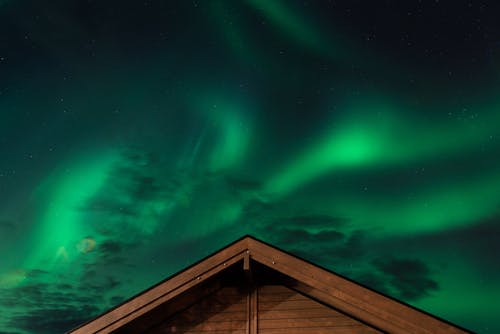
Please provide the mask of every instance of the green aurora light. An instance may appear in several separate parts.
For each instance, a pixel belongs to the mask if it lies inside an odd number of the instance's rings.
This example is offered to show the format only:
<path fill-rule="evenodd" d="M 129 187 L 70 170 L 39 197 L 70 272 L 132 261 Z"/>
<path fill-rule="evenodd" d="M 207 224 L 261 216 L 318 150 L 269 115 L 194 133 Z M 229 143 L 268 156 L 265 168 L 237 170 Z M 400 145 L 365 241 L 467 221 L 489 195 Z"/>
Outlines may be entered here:
<path fill-rule="evenodd" d="M 500 173 L 500 117 L 498 63 L 498 27 L 494 7 L 487 10 L 476 4 L 464 8 L 458 3 L 355 4 L 351 2 L 294 2 L 272 0 L 165 2 L 105 2 L 55 1 L 43 6 L 32 0 L 0 1 L 0 115 L 0 251 L 8 256 L 0 260 L 0 333 L 63 333 L 247 233 L 251 234 L 401 300 L 480 333 L 499 333 L 494 306 L 500 298 L 499 241 Z M 476 33 L 476 22 L 486 34 Z"/>

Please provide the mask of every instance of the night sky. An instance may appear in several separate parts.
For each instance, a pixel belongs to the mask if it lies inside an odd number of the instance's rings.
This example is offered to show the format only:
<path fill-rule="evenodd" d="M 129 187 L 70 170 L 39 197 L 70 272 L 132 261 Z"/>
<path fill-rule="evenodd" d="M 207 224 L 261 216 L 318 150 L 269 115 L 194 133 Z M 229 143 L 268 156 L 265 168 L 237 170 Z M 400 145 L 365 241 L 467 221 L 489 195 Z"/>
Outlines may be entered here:
<path fill-rule="evenodd" d="M 500 93 L 500 4 L 496 1 L 362 1 L 208 0 L 204 1 L 116 0 L 0 0 L 0 334 L 63 333 L 248 233 L 370 287 L 478 333 L 500 333 Z"/>

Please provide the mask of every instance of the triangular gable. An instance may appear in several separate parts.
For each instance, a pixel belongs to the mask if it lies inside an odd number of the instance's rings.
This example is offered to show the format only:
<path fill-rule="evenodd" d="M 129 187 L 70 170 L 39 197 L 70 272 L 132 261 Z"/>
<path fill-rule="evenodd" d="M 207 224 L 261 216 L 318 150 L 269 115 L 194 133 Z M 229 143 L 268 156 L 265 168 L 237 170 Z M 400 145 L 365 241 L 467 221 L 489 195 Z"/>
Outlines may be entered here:
<path fill-rule="evenodd" d="M 388 297 L 357 284 L 349 280 L 276 248 L 252 237 L 246 236 L 181 272 L 151 288 L 69 333 L 74 334 L 105 333 L 129 333 L 121 330 L 138 319 L 151 318 L 158 314 L 174 310 L 176 305 L 191 305 L 197 300 L 204 298 L 221 287 L 209 282 L 222 275 L 228 275 L 236 269 L 246 273 L 248 280 L 252 280 L 252 268 L 258 265 L 268 271 L 277 273 L 286 289 L 290 288 L 301 295 L 344 314 L 346 319 L 356 319 L 377 332 L 400 333 L 451 334 L 468 333 L 467 331 L 447 322 Z M 248 311 L 249 320 L 244 333 L 257 333 L 256 321 Z M 250 304 L 254 299 L 249 297 L 248 301 L 250 310 Z M 255 293 L 249 290 L 249 296 Z"/>

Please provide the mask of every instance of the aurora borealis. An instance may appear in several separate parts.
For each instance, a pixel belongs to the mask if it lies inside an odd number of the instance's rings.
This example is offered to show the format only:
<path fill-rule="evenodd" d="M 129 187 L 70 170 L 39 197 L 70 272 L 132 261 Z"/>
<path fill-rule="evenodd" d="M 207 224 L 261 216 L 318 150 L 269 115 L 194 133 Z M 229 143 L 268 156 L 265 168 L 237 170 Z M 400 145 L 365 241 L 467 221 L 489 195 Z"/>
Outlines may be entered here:
<path fill-rule="evenodd" d="M 0 334 L 63 333 L 248 233 L 384 293 L 478 333 L 499 333 L 500 267 L 500 47 L 499 4 L 494 2 L 440 1 L 341 1 L 229 0 L 185 1 L 3 0 L 0 6 Z"/>

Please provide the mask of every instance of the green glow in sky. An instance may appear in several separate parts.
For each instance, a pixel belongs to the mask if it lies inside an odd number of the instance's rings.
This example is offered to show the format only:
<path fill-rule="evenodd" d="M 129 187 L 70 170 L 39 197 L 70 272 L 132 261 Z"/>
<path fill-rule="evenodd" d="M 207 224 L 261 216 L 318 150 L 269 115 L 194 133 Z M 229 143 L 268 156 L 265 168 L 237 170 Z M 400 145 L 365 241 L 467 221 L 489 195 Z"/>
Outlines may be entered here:
<path fill-rule="evenodd" d="M 89 197 L 93 196 L 104 184 L 109 172 L 117 158 L 116 152 L 110 151 L 100 152 L 94 149 L 92 152 L 75 158 L 64 164 L 36 190 L 36 198 L 44 204 L 35 234 L 36 246 L 24 265 L 25 268 L 37 268 L 41 266 L 49 266 L 61 261 L 65 262 L 73 260 L 77 253 L 77 245 L 80 240 L 84 239 L 89 230 L 82 218 L 80 210 L 85 204 Z"/>
<path fill-rule="evenodd" d="M 117 2 L 50 1 L 42 5 L 30 0 L 0 1 L 0 253 L 10 255 L 0 259 L 0 333 L 43 334 L 62 333 L 200 259 L 245 234 L 251 234 L 380 291 L 480 333 L 500 333 L 492 305 L 499 298 L 500 134 L 498 11 L 484 3 L 436 2 L 390 2 L 249 0 Z"/>
<path fill-rule="evenodd" d="M 321 30 L 314 28 L 312 24 L 308 22 L 294 9 L 282 1 L 246 0 L 249 5 L 261 12 L 266 19 L 267 19 L 283 33 L 289 38 L 295 41 L 300 45 L 312 51 L 322 54 L 330 54 L 332 50 L 331 44 L 329 40 L 323 36 Z"/>
<path fill-rule="evenodd" d="M 491 140 L 499 136 L 500 132 L 495 125 L 498 121 L 497 106 L 491 107 L 481 114 L 485 118 L 468 124 L 462 121 L 448 121 L 438 127 L 416 120 L 410 120 L 406 117 L 402 117 L 403 111 L 383 104 L 371 103 L 358 104 L 355 108 L 347 108 L 347 112 L 352 118 L 338 124 L 334 123 L 321 138 L 294 161 L 290 162 L 267 184 L 266 191 L 272 194 L 285 194 L 322 175 L 349 168 L 372 168 L 381 165 L 401 165 L 438 158 L 440 156 L 453 156 L 481 146 L 486 147 Z"/>

